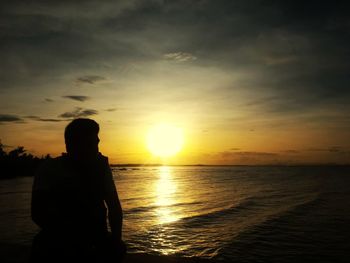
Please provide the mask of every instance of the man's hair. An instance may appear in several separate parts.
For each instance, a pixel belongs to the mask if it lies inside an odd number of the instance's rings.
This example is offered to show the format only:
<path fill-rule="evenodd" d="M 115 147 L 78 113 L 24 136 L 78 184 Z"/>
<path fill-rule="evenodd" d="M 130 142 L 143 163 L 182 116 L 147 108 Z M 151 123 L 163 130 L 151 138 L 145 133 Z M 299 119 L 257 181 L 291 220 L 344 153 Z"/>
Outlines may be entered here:
<path fill-rule="evenodd" d="M 67 146 L 71 146 L 75 144 L 75 143 L 79 143 L 84 136 L 94 134 L 98 134 L 99 130 L 99 126 L 97 122 L 91 119 L 85 118 L 79 118 L 72 121 L 66 126 L 64 134 L 65 142 Z"/>

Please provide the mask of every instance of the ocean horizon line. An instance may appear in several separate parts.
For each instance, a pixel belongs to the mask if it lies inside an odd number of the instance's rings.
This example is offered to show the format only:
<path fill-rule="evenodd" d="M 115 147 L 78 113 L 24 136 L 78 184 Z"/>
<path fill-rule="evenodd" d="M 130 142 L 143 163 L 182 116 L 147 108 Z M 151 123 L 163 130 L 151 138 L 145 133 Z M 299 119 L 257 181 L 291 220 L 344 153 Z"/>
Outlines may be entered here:
<path fill-rule="evenodd" d="M 225 167 L 350 167 L 350 164 L 327 163 L 316 163 L 294 164 L 161 164 L 157 163 L 151 164 L 127 163 L 117 164 L 113 163 L 109 165 L 112 167 L 159 167 L 163 166 L 178 167 L 183 166 L 208 167 L 220 167 L 218 166 Z"/>

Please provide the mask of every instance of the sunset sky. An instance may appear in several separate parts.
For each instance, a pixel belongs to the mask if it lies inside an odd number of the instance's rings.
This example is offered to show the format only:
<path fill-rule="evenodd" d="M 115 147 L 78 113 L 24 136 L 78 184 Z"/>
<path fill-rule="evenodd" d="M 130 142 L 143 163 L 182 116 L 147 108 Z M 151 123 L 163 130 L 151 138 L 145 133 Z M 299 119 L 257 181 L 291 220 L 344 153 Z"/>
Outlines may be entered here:
<path fill-rule="evenodd" d="M 0 7 L 0 138 L 7 151 L 20 144 L 37 156 L 48 153 L 56 156 L 64 151 L 63 131 L 69 120 L 78 117 L 94 118 L 100 125 L 100 151 L 109 157 L 111 163 L 226 164 L 271 164 L 350 163 L 350 19 L 347 1 L 169 1 L 96 1 L 5 1 Z M 164 159 L 152 155 L 147 148 L 146 136 L 149 129 L 160 123 L 168 123 L 183 130 L 184 140 L 182 150 L 175 155 Z"/>

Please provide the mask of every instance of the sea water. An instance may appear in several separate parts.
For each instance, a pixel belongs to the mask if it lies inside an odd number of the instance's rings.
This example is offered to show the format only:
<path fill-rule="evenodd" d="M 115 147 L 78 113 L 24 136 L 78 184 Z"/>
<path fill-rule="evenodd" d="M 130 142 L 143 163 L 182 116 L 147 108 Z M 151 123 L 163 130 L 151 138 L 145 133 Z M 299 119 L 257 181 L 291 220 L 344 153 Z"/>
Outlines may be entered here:
<path fill-rule="evenodd" d="M 124 212 L 123 237 L 127 244 L 130 253 L 142 253 L 210 258 L 220 261 L 249 262 L 294 262 L 301 260 L 308 262 L 350 262 L 350 167 L 289 167 L 229 166 L 156 166 L 154 167 L 111 167 Z M 32 178 L 25 177 L 1 181 L 0 198 L 0 244 L 29 244 L 38 229 L 30 220 L 30 202 Z"/>

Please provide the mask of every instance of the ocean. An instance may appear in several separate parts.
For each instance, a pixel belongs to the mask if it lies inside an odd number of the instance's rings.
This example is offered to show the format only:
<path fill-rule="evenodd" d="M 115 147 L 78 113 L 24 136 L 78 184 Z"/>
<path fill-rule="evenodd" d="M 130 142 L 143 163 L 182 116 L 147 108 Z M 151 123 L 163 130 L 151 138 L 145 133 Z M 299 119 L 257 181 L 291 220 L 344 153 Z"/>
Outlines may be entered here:
<path fill-rule="evenodd" d="M 129 253 L 140 253 L 207 258 L 225 262 L 350 262 L 350 167 L 313 166 L 307 167 L 265 166 L 148 166 L 146 167 L 112 167 L 114 177 L 124 212 L 123 239 L 127 242 Z M 0 244 L 30 245 L 32 239 L 38 229 L 30 220 L 30 205 L 32 178 L 24 177 L 8 180 L 2 180 L 0 187 Z"/>

